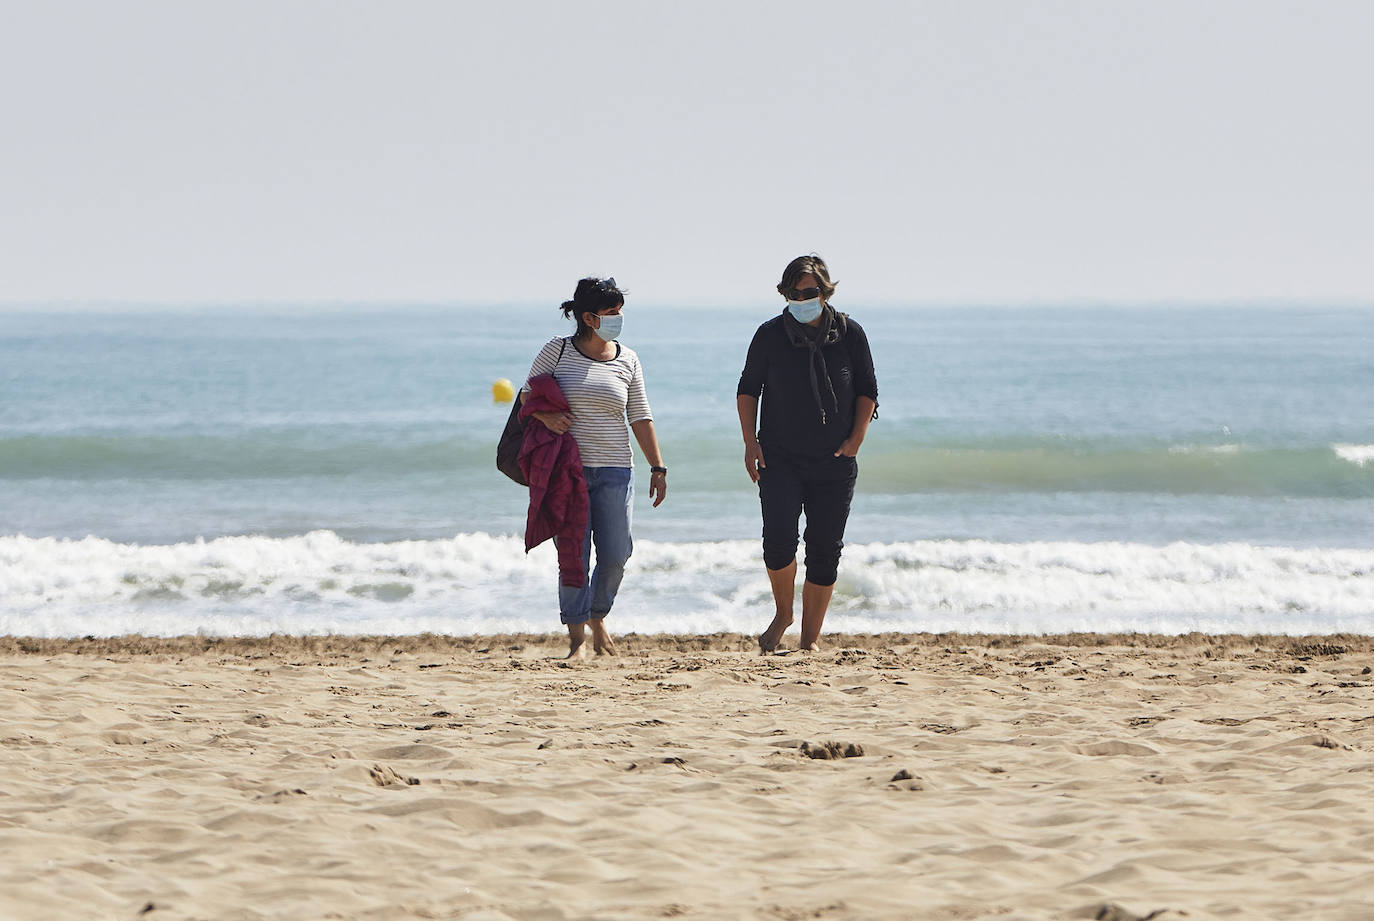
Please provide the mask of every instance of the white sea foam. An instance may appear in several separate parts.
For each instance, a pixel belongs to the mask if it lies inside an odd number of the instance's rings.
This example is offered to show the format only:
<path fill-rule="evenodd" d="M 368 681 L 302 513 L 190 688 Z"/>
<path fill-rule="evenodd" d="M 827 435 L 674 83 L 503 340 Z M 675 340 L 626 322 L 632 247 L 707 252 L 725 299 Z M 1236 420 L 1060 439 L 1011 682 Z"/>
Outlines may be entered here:
<path fill-rule="evenodd" d="M 1182 444 L 1171 445 L 1168 450 L 1168 454 L 1175 455 L 1209 454 L 1216 455 L 1236 455 L 1241 453 L 1242 448 L 1240 444 L 1229 443 L 1218 445 L 1204 445 Z"/>
<path fill-rule="evenodd" d="M 519 537 L 467 533 L 450 539 L 369 544 L 344 541 L 329 531 L 288 538 L 238 537 L 162 546 L 119 544 L 93 537 L 75 541 L 0 537 L 0 634 L 50 636 L 202 633 L 212 635 L 438 632 L 452 634 L 557 630 L 555 557 L 548 544 L 525 556 Z M 1000 543 L 977 541 L 919 541 L 847 547 L 827 628 L 838 631 L 945 630 L 1042 633 L 1083 630 L 1175 633 L 1187 631 L 1285 633 L 1374 632 L 1374 550 L 1259 547 L 1246 544 Z M 660 632 L 755 631 L 766 619 L 772 603 L 755 541 L 680 543 L 639 541 L 613 617 L 619 631 Z"/>
<path fill-rule="evenodd" d="M 1342 444 L 1338 443 L 1331 446 L 1336 455 L 1342 459 L 1363 468 L 1368 464 L 1374 461 L 1374 445 Z"/>

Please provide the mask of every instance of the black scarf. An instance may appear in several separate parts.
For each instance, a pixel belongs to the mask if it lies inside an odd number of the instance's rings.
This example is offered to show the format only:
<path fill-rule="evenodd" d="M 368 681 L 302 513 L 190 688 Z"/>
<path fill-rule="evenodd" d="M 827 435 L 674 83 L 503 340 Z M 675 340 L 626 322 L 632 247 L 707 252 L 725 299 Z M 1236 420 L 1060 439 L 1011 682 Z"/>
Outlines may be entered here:
<path fill-rule="evenodd" d="M 827 421 L 827 410 L 821 394 L 819 382 L 824 381 L 831 412 L 838 413 L 838 405 L 822 350 L 826 346 L 836 344 L 843 338 L 847 328 L 847 315 L 836 311 L 828 305 L 824 305 L 818 326 L 813 326 L 796 321 L 789 310 L 784 310 L 782 315 L 784 330 L 791 344 L 798 348 L 807 348 L 810 352 L 808 364 L 812 390 L 823 426 Z M 819 375 L 817 369 L 819 363 Z"/>

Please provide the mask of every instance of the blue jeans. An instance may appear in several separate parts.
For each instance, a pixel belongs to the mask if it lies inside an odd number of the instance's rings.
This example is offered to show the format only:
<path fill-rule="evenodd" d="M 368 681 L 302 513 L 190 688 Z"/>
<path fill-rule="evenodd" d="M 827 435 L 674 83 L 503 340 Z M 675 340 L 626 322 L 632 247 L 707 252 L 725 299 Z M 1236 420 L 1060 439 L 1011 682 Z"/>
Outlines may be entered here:
<path fill-rule="evenodd" d="M 625 565 L 632 552 L 633 543 L 630 531 L 633 494 L 633 469 L 617 467 L 583 467 L 589 498 L 589 523 L 583 546 L 583 558 L 590 574 L 587 584 L 580 588 L 559 585 L 560 621 L 573 625 L 604 618 L 610 610 L 623 578 Z M 590 553 L 594 542 L 596 550 L 596 566 L 592 569 Z"/>

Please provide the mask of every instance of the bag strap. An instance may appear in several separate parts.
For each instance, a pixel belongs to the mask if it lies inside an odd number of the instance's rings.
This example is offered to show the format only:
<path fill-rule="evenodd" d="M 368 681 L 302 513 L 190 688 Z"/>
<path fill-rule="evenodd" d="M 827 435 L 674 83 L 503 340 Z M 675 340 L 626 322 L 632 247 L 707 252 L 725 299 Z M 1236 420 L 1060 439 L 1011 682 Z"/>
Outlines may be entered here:
<path fill-rule="evenodd" d="M 557 368 L 560 362 L 569 339 L 568 337 L 565 337 L 560 340 L 560 346 L 558 355 L 553 368 L 549 373 L 551 374 L 558 369 Z M 517 400 L 514 410 L 518 412 L 520 404 Z"/>

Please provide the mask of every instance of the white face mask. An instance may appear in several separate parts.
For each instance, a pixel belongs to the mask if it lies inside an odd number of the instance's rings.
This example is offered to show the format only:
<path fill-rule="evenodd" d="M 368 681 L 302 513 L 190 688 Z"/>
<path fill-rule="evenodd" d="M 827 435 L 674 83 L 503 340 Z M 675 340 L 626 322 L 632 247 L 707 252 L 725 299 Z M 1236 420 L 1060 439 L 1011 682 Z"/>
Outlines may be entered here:
<path fill-rule="evenodd" d="M 606 342 L 614 341 L 621 334 L 623 327 L 623 315 L 599 315 L 600 327 L 593 331 Z"/>
<path fill-rule="evenodd" d="M 787 309 L 798 322 L 805 324 L 812 322 L 820 316 L 823 308 L 820 296 L 809 300 L 801 301 L 787 300 Z"/>

